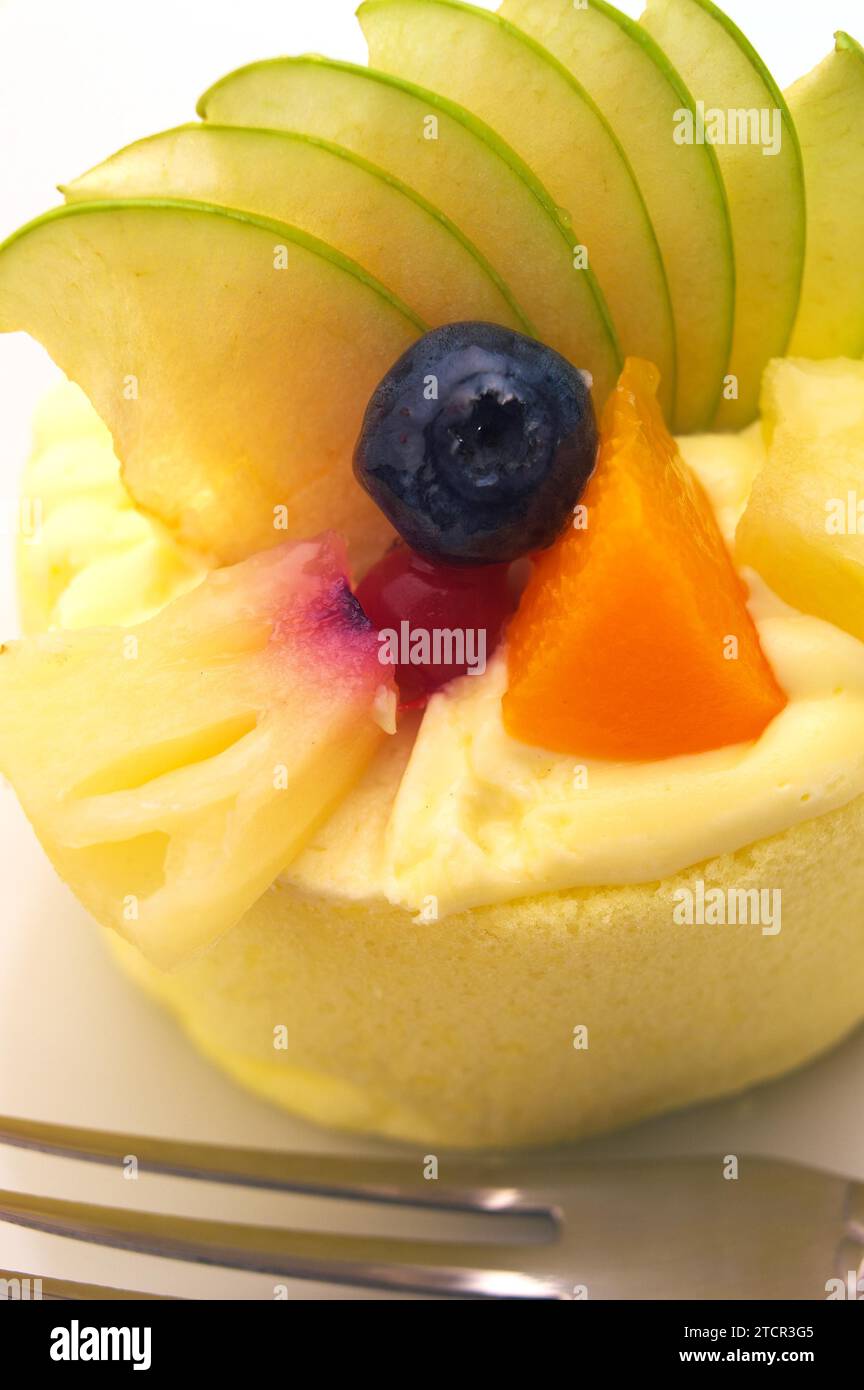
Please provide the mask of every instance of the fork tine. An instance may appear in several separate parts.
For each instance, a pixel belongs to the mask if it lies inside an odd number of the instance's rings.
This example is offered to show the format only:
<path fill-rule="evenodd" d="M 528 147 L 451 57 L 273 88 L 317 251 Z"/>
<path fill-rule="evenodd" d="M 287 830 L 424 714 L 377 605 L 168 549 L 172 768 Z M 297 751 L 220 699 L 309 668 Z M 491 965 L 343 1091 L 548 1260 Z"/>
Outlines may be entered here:
<path fill-rule="evenodd" d="M 570 1284 L 549 1275 L 519 1273 L 518 1268 L 526 1256 L 523 1248 L 302 1232 L 189 1218 L 100 1206 L 11 1192 L 0 1192 L 0 1220 L 56 1235 L 145 1254 L 291 1278 L 419 1293 L 479 1298 L 568 1299 Z"/>
<path fill-rule="evenodd" d="M 0 1143 L 60 1156 L 117 1165 L 134 1155 L 140 1171 L 330 1197 L 380 1201 L 395 1204 L 457 1210 L 508 1212 L 554 1216 L 550 1202 L 514 1183 L 515 1166 L 494 1161 L 442 1158 L 439 1178 L 431 1182 L 424 1177 L 422 1157 L 377 1158 L 280 1152 L 135 1136 L 0 1117 Z"/>
<path fill-rule="evenodd" d="M 29 1285 L 38 1284 L 39 1290 L 23 1301 L 93 1300 L 98 1301 L 121 1300 L 144 1301 L 175 1301 L 172 1296 L 117 1288 L 112 1286 L 98 1285 L 23 1273 L 19 1271 L 0 1269 L 0 1280 L 5 1285 L 12 1281 Z"/>

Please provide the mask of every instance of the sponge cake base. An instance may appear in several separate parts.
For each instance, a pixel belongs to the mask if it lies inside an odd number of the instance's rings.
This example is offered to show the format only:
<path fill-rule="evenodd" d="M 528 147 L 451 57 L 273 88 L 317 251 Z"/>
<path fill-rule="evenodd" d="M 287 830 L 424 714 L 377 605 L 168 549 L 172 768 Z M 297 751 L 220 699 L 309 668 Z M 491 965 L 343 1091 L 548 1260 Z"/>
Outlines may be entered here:
<path fill-rule="evenodd" d="M 658 883 L 557 893 L 472 910 L 421 925 L 403 910 L 303 894 L 277 883 L 232 931 L 200 958 L 162 976 L 113 934 L 110 944 L 128 972 L 173 1010 L 196 1045 L 236 1080 L 265 1098 L 316 1123 L 426 1143 L 466 1147 L 532 1145 L 579 1139 L 683 1105 L 724 1096 L 797 1067 L 836 1042 L 864 1017 L 864 799 Z M 684 925 L 674 921 L 675 891 L 698 882 L 723 890 L 780 889 L 783 926 L 771 936 L 758 925 Z"/>

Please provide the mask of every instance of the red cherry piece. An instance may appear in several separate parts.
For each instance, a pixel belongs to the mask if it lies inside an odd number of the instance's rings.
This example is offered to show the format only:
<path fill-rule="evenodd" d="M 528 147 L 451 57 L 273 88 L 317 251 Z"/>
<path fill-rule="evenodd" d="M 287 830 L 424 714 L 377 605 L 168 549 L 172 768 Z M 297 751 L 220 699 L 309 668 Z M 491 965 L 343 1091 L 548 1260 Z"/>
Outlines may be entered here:
<path fill-rule="evenodd" d="M 379 632 L 380 660 L 394 663 L 403 707 L 424 705 L 429 695 L 455 678 L 471 671 L 481 673 L 499 641 L 502 630 L 514 607 L 508 565 L 448 566 L 432 562 L 402 545 L 396 545 L 368 572 L 356 591 L 357 600 Z"/>

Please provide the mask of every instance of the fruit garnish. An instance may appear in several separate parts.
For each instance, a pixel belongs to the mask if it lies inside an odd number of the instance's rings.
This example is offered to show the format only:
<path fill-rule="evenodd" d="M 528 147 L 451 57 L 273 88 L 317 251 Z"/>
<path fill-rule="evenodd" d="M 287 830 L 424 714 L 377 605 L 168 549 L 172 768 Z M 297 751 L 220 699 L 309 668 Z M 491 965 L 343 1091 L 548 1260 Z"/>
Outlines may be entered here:
<path fill-rule="evenodd" d="M 350 458 L 366 399 L 386 368 L 426 326 L 356 263 L 295 227 L 235 210 L 190 202 L 132 201 L 70 205 L 50 212 L 15 233 L 0 248 L 0 331 L 25 330 L 42 343 L 56 363 L 84 390 L 112 434 L 125 483 L 136 503 L 165 522 L 185 543 L 230 563 L 257 550 L 331 529 L 344 533 L 358 571 L 385 553 L 393 534 L 350 476 Z"/>
<path fill-rule="evenodd" d="M 586 378 L 557 353 L 535 340 L 489 323 L 456 323 L 428 333 L 395 363 L 371 396 L 354 456 L 355 475 L 410 547 L 429 558 L 453 564 L 500 564 L 552 543 L 584 490 L 595 463 L 597 437 L 593 406 Z"/>
<path fill-rule="evenodd" d="M 800 610 L 817 615 L 864 640 L 864 363 L 840 359 L 822 362 L 787 360 L 771 363 L 765 378 L 762 403 L 764 429 L 769 441 L 767 462 L 755 481 L 746 510 L 737 528 L 736 549 L 739 562 L 755 567 L 779 596 Z"/>
<path fill-rule="evenodd" d="M 651 364 L 631 358 L 603 414 L 598 465 L 573 524 L 552 549 L 539 556 L 508 633 L 508 689 L 502 701 L 507 732 L 524 742 L 587 758 L 649 760 L 705 751 L 758 738 L 787 701 L 761 649 L 756 628 L 747 608 L 745 586 L 735 571 L 707 497 L 680 457 L 656 402 L 657 370 Z"/>
<path fill-rule="evenodd" d="M 572 224 L 577 269 L 592 268 L 608 307 L 624 353 L 654 360 L 661 370 L 661 398 L 666 409 L 674 403 L 677 368 L 674 323 L 665 266 L 640 185 L 606 111 L 590 97 L 568 69 L 544 47 L 499 14 L 454 0 L 364 0 L 356 12 L 368 44 L 370 65 L 443 95 L 481 118 L 530 167 Z M 671 126 L 664 136 L 671 142 Z"/>
<path fill-rule="evenodd" d="M 814 69 L 791 86 L 786 94 L 801 144 L 807 194 L 807 238 L 804 276 L 796 324 L 789 351 L 792 356 L 819 358 L 864 355 L 864 204 L 864 48 L 853 38 L 840 30 L 835 36 L 835 50 Z"/>
<path fill-rule="evenodd" d="M 9 644 L 0 653 L 0 762 L 56 869 L 98 921 L 117 930 L 160 967 L 168 967 L 223 935 L 270 885 L 361 773 L 395 712 L 393 672 L 379 662 L 377 636 L 347 586 L 345 546 L 332 535 L 264 551 L 237 566 L 214 571 L 193 591 L 174 600 L 153 619 L 127 630 L 106 627 L 50 634 Z"/>
<path fill-rule="evenodd" d="M 424 704 L 429 695 L 456 677 L 472 672 L 481 675 L 498 643 L 503 626 L 515 605 L 507 565 L 473 567 L 440 565 L 418 555 L 403 545 L 397 545 L 368 572 L 356 591 L 359 603 L 379 632 L 382 658 L 393 662 L 403 706 Z"/>
<path fill-rule="evenodd" d="M 714 148 L 710 143 L 680 143 L 670 138 L 687 112 L 696 118 L 697 104 L 673 65 L 643 27 L 604 0 L 593 0 L 590 5 L 567 4 L 562 0 L 504 0 L 497 12 L 544 45 L 579 81 L 609 121 L 632 166 L 653 222 L 668 278 L 675 325 L 678 373 L 674 421 L 676 434 L 709 429 L 716 413 L 729 355 L 735 307 L 735 266 L 727 197 Z"/>
<path fill-rule="evenodd" d="M 763 61 L 738 27 L 710 0 L 648 0 L 639 23 L 653 37 L 699 104 L 700 116 L 676 120 L 670 139 L 686 143 L 711 142 L 718 160 L 727 195 L 735 257 L 736 300 L 732 350 L 716 427 L 736 431 L 752 421 L 757 413 L 762 372 L 770 360 L 785 353 L 795 318 L 803 273 L 806 233 L 805 191 L 801 154 L 795 127 L 782 94 Z"/>
<path fill-rule="evenodd" d="M 377 70 L 309 54 L 254 63 L 226 75 L 202 96 L 196 110 L 208 122 L 287 129 L 334 141 L 396 176 L 425 197 L 456 224 L 500 274 L 538 337 L 593 374 L 597 401 L 603 402 L 616 381 L 622 359 L 612 318 L 591 267 L 578 252 L 578 242 L 565 209 L 557 205 L 536 174 L 497 133 L 470 111 L 438 94 Z"/>
<path fill-rule="evenodd" d="M 241 208 L 289 223 L 323 240 L 364 266 L 431 326 L 467 317 L 491 320 L 527 332 L 531 329 L 500 277 L 456 225 L 402 181 L 341 146 L 295 132 L 198 124 L 169 130 L 131 144 L 62 189 L 68 202 L 138 197 L 185 197 L 208 203 Z"/>

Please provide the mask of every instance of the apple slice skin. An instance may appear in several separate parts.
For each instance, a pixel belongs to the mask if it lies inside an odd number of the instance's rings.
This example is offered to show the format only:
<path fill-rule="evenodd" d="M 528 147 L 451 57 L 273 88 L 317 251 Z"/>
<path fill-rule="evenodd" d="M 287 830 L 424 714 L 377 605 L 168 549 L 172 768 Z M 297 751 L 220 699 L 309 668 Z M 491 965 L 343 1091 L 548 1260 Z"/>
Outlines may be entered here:
<path fill-rule="evenodd" d="M 714 145 L 728 194 L 736 261 L 736 309 L 729 374 L 737 379 L 738 399 L 722 399 L 714 425 L 720 429 L 739 430 L 756 418 L 763 370 L 769 361 L 786 353 L 796 316 L 803 273 L 806 227 L 803 163 L 795 127 L 784 98 L 759 55 L 734 23 L 710 0 L 649 0 L 640 21 L 674 64 L 695 99 L 703 101 L 706 110 L 779 110 L 782 136 L 780 153 L 766 157 L 759 145 Z"/>
<path fill-rule="evenodd" d="M 362 571 L 387 548 L 393 530 L 352 479 L 351 457 L 366 401 L 382 376 L 426 326 L 358 265 L 305 233 L 278 222 L 193 202 L 130 200 L 68 206 L 53 211 L 15 233 L 0 249 L 0 331 L 25 330 L 43 344 L 56 363 L 83 388 L 113 435 L 125 482 L 137 503 L 160 517 L 186 543 L 227 563 L 289 538 L 308 536 L 330 526 L 348 536 L 354 565 Z"/>
<path fill-rule="evenodd" d="M 790 87 L 785 95 L 796 124 L 802 148 L 807 192 L 807 248 L 800 306 L 789 355 L 819 359 L 838 356 L 864 357 L 864 125 L 864 50 L 857 41 L 841 31 L 835 35 L 836 49 L 817 67 Z"/>
<path fill-rule="evenodd" d="M 533 326 L 536 335 L 593 376 L 595 397 L 601 405 L 615 384 L 622 360 L 616 333 L 604 299 L 592 271 L 574 268 L 574 234 L 551 197 L 524 162 L 487 126 L 452 101 L 376 70 L 314 56 L 265 60 L 227 74 L 200 98 L 196 110 L 207 122 L 294 130 L 336 142 L 392 173 L 444 211 L 498 271 Z"/>
<path fill-rule="evenodd" d="M 624 352 L 654 360 L 661 372 L 661 398 L 668 413 L 675 399 L 677 366 L 674 325 L 668 284 L 654 228 L 626 154 L 600 111 L 570 71 L 529 36 L 494 13 L 454 0 L 365 0 L 356 13 L 368 42 L 371 65 L 454 100 L 488 124 L 530 167 L 571 221 L 575 242 L 586 247 L 589 261 L 604 295 Z"/>
<path fill-rule="evenodd" d="M 615 132 L 633 166 L 658 237 L 669 283 L 677 342 L 677 387 L 673 426 L 679 435 L 708 429 L 716 414 L 731 350 L 735 300 L 735 264 L 729 208 L 716 154 L 711 145 L 674 146 L 668 136 L 677 110 L 694 108 L 693 99 L 675 68 L 644 28 L 603 0 L 592 0 L 588 8 L 578 9 L 559 0 L 505 0 L 497 13 L 532 35 L 562 62 L 586 88 Z"/>
<path fill-rule="evenodd" d="M 131 198 L 183 198 L 231 207 L 288 223 L 310 233 L 363 265 L 432 327 L 462 318 L 494 322 L 530 334 L 531 328 L 497 273 L 452 222 L 399 180 L 337 145 L 290 132 L 190 124 L 133 143 L 61 189 L 68 202 Z"/>

